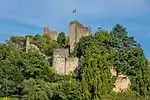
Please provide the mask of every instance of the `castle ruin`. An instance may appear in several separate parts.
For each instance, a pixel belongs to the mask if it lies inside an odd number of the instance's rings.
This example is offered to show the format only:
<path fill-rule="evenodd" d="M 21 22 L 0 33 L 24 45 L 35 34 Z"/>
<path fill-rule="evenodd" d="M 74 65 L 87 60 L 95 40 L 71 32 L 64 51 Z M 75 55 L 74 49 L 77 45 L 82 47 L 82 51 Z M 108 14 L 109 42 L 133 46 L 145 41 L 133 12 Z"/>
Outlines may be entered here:
<path fill-rule="evenodd" d="M 68 74 L 73 71 L 78 67 L 79 59 L 75 57 L 70 58 L 69 55 L 70 52 L 73 52 L 75 45 L 80 39 L 81 38 L 85 36 L 90 36 L 91 34 L 91 29 L 90 27 L 86 27 L 81 24 L 77 21 L 71 21 L 69 27 L 70 27 L 69 40 L 69 44 L 70 48 L 65 49 L 65 48 L 58 49 L 54 49 L 53 52 L 53 59 L 52 63 L 53 67 L 55 67 L 57 73 L 60 74 Z M 58 32 L 56 32 L 49 30 L 50 29 L 46 27 L 45 29 L 44 27 L 44 34 L 50 36 L 53 40 L 57 40 L 58 34 Z"/>
<path fill-rule="evenodd" d="M 80 38 L 84 37 L 85 36 L 90 36 L 92 33 L 91 28 L 83 25 L 79 22 L 77 21 L 71 21 L 69 27 L 69 40 L 70 52 L 73 52 L 75 45 L 75 44 L 79 42 Z M 45 27 L 44 30 L 44 35 L 46 35 L 50 36 L 53 40 L 57 40 L 58 34 L 58 32 L 57 31 L 53 31 L 51 30 L 47 27 Z"/>
<path fill-rule="evenodd" d="M 74 21 L 70 22 L 70 31 L 69 38 L 70 52 L 73 52 L 75 45 L 75 44 L 79 42 L 80 38 L 84 37 L 85 36 L 89 36 L 93 33 L 91 33 L 91 28 L 90 27 L 86 27 L 81 24 L 77 21 Z"/>
<path fill-rule="evenodd" d="M 53 31 L 51 30 L 47 27 L 45 27 L 44 30 L 44 35 L 46 35 L 50 36 L 53 40 L 57 40 L 58 34 L 58 32 L 57 31 Z"/>
<path fill-rule="evenodd" d="M 69 55 L 69 49 L 65 49 L 63 48 L 61 49 L 54 49 L 53 52 L 53 67 L 55 67 L 57 73 L 60 74 L 69 74 L 69 73 L 74 71 L 78 66 L 78 58 L 74 57 L 70 58 Z"/>

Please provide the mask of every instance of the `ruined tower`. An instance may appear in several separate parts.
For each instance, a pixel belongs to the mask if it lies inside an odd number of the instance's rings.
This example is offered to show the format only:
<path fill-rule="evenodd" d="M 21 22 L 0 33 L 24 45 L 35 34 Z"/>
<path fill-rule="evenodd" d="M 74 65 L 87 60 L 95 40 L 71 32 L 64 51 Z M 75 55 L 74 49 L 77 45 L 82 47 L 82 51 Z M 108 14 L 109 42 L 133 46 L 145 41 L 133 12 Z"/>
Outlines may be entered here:
<path fill-rule="evenodd" d="M 65 49 L 64 48 L 60 49 L 54 49 L 53 52 L 53 67 L 55 67 L 57 73 L 60 74 L 68 74 L 73 71 L 78 67 L 78 58 L 74 57 L 70 58 L 69 55 L 69 49 Z"/>
<path fill-rule="evenodd" d="M 57 31 L 53 31 L 51 30 L 47 27 L 45 27 L 44 30 L 44 35 L 46 35 L 50 36 L 53 40 L 57 40 L 58 34 L 58 32 Z"/>
<path fill-rule="evenodd" d="M 75 46 L 75 45 L 80 39 L 81 38 L 84 36 L 89 36 L 93 33 L 91 33 L 91 28 L 89 27 L 87 27 L 81 24 L 77 21 L 74 21 L 70 22 L 70 31 L 69 38 L 70 52 L 73 52 L 73 50 Z"/>
<path fill-rule="evenodd" d="M 30 42 L 29 37 L 26 37 L 25 45 L 26 53 L 28 53 L 28 51 L 30 48 Z"/>

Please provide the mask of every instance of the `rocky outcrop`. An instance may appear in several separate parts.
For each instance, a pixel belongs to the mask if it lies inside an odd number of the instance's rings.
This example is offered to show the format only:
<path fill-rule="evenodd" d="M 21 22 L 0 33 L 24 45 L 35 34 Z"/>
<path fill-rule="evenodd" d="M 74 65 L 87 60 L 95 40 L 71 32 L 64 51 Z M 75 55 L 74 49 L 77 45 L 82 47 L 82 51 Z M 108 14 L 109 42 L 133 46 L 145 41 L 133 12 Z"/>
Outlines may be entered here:
<path fill-rule="evenodd" d="M 113 67 L 113 69 L 112 67 L 110 71 L 113 78 L 113 76 L 117 77 L 115 81 L 115 85 L 114 83 L 115 87 L 113 89 L 114 92 L 119 92 L 129 90 L 131 85 L 131 82 L 128 76 L 122 75 L 117 75 L 118 73 L 117 74 L 117 69 Z"/>
<path fill-rule="evenodd" d="M 114 85 L 116 86 L 113 88 L 113 91 L 118 92 L 129 90 L 131 85 L 131 81 L 130 81 L 129 77 L 128 77 L 124 75 L 119 75 L 116 80 Z"/>

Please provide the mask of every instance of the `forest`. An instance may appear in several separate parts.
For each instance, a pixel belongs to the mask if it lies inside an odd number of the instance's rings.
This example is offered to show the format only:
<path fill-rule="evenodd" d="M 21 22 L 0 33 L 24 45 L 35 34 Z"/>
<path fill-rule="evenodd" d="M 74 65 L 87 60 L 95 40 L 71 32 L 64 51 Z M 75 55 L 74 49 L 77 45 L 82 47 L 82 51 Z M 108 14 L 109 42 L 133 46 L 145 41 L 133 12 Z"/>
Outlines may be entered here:
<path fill-rule="evenodd" d="M 57 41 L 48 36 L 44 35 L 36 34 L 35 36 L 29 35 L 28 36 L 32 44 L 36 45 L 40 50 L 41 53 L 34 51 L 25 52 L 25 41 L 26 37 L 20 36 L 13 36 L 3 44 L 0 44 L 0 97 L 11 100 L 18 100 L 16 99 L 25 100 L 150 100 L 150 63 L 144 54 L 142 47 L 133 37 L 129 36 L 127 30 L 121 24 L 117 24 L 109 31 L 105 30 L 101 28 L 98 28 L 96 33 L 90 36 L 85 37 L 81 38 L 79 42 L 75 45 L 74 52 L 70 55 L 72 56 L 80 58 L 78 70 L 68 75 L 59 75 L 56 71 L 52 65 L 52 54 L 54 48 L 68 48 L 68 41 L 69 41 L 66 37 L 65 33 L 61 32 L 58 37 Z M 116 78 L 111 76 L 110 69 L 112 66 L 116 68 L 118 73 L 124 74 L 130 78 L 131 82 L 131 86 L 129 90 L 117 93 L 112 91 L 114 87 L 114 83 Z M 48 57 L 48 59 L 44 56 L 40 54 L 42 53 Z"/>

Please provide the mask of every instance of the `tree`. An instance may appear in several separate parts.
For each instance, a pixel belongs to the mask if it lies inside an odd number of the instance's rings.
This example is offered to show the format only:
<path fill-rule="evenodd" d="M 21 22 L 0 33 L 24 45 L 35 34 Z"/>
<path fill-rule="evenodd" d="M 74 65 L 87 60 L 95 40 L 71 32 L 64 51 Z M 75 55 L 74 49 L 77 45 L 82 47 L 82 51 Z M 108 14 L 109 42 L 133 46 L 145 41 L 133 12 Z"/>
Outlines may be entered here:
<path fill-rule="evenodd" d="M 50 57 L 52 57 L 52 53 L 54 48 L 59 48 L 60 47 L 58 43 L 56 42 L 58 41 L 52 40 L 52 38 L 50 36 L 46 35 L 42 36 L 38 34 L 34 35 L 36 36 L 30 37 L 30 39 L 31 43 L 37 46 L 40 50 L 40 52 L 41 52 L 47 56 Z"/>
<path fill-rule="evenodd" d="M 63 47 L 67 46 L 66 45 L 66 40 L 67 40 L 65 35 L 66 34 L 62 32 L 60 33 L 59 34 L 57 40 L 58 43 Z"/>
<path fill-rule="evenodd" d="M 113 36 L 116 37 L 117 41 L 116 45 L 114 47 L 117 51 L 117 53 L 115 57 L 114 56 L 115 60 L 114 63 L 117 68 L 118 68 L 120 72 L 125 74 L 131 77 L 132 85 L 132 90 L 136 91 L 142 95 L 148 95 L 150 86 L 150 79 L 149 75 L 150 75 L 148 67 L 148 61 L 144 55 L 143 51 L 139 44 L 131 37 L 127 36 L 127 32 L 126 31 L 124 27 L 123 29 L 123 26 L 117 24 L 113 29 Z"/>
<path fill-rule="evenodd" d="M 80 83 L 70 76 L 70 80 L 69 81 L 65 81 L 65 80 L 62 82 L 58 82 L 58 83 L 55 87 L 53 93 L 53 95 L 51 99 L 54 100 L 83 100 L 82 97 L 81 88 Z"/>
<path fill-rule="evenodd" d="M 52 94 L 51 84 L 42 80 L 36 80 L 31 78 L 28 80 L 24 80 L 23 85 L 24 83 L 25 89 L 24 87 L 24 92 L 26 92 L 26 95 L 23 96 L 23 100 L 27 100 L 25 99 L 32 100 L 50 100 L 52 96 L 53 92 Z"/>
<path fill-rule="evenodd" d="M 101 93 L 106 93 L 106 94 L 110 92 L 104 92 L 104 90 L 98 90 L 99 96 L 96 94 L 93 95 L 94 91 L 90 91 L 91 84 L 89 84 L 91 79 L 92 80 L 102 80 L 102 78 L 99 79 L 92 77 L 96 72 L 100 73 L 105 77 L 107 76 L 109 72 L 104 72 L 103 73 L 104 69 L 98 70 L 93 70 L 102 64 L 104 66 L 102 68 L 107 68 L 109 71 L 112 66 L 116 68 L 119 74 L 124 74 L 130 77 L 132 84 L 131 89 L 136 92 L 140 94 L 141 96 L 145 96 L 149 95 L 150 85 L 150 71 L 148 67 L 148 62 L 145 56 L 144 55 L 143 51 L 139 44 L 135 41 L 133 37 L 129 37 L 127 34 L 126 29 L 122 26 L 118 24 L 109 32 L 102 30 L 104 29 L 99 29 L 96 33 L 94 37 L 84 37 L 80 39 L 79 43 L 76 45 L 74 54 L 78 57 L 83 57 L 84 59 L 82 66 L 80 68 L 80 74 L 78 78 L 84 83 L 83 87 L 84 87 L 86 91 L 85 94 L 85 99 L 89 99 L 98 98 L 104 94 Z M 101 88 L 105 88 L 106 87 L 102 85 L 104 83 L 101 83 L 102 86 Z M 101 63 L 96 63 L 97 61 L 101 61 Z M 107 78 L 105 84 L 107 84 Z M 96 84 L 92 86 L 97 86 Z M 110 85 L 111 87 L 111 84 L 107 85 L 109 86 Z M 106 90 L 110 90 L 111 89 L 106 89 Z M 105 62 L 106 64 L 104 67 Z M 92 59 L 92 61 L 89 60 Z M 99 75 L 98 73 L 97 76 Z"/>
<path fill-rule="evenodd" d="M 21 95 L 22 88 L 23 88 L 21 84 L 24 78 L 24 77 L 19 67 L 19 63 L 21 56 L 19 55 L 20 51 L 12 49 L 14 48 L 7 45 L 3 45 L 0 50 L 0 96 L 3 97 L 18 94 L 16 95 Z"/>
<path fill-rule="evenodd" d="M 52 82 L 58 79 L 57 78 L 55 75 L 55 72 L 52 67 L 50 67 L 49 63 L 44 56 L 43 56 L 38 52 L 32 52 L 26 53 L 22 51 L 19 50 L 21 49 L 16 49 L 16 48 L 8 44 L 0 46 L 0 95 L 1 97 L 10 96 L 14 95 L 21 96 L 25 94 L 23 91 L 24 87 L 22 83 L 23 83 L 24 80 L 28 80 L 31 78 L 33 78 L 37 80 L 43 80 L 46 82 Z"/>
<path fill-rule="evenodd" d="M 68 39 L 66 39 L 64 33 L 60 33 L 57 41 L 53 40 L 47 35 L 42 36 L 38 34 L 34 36 L 28 36 L 30 40 L 30 43 L 37 45 L 40 49 L 40 51 L 29 51 L 27 54 L 23 51 L 25 39 L 24 37 L 12 37 L 6 44 L 0 45 L 0 97 L 8 96 L 17 95 L 25 99 L 33 100 L 37 99 L 44 100 L 127 100 L 148 100 L 150 96 L 150 70 L 149 63 L 145 56 L 140 44 L 135 41 L 133 37 L 128 36 L 126 29 L 122 25 L 118 24 L 113 27 L 112 31 L 106 31 L 101 28 L 100 27 L 94 36 L 82 37 L 78 43 L 77 42 L 73 55 L 80 58 L 79 67 L 77 70 L 78 73 L 73 73 L 70 75 L 58 75 L 55 71 L 54 67 L 51 67 L 51 59 L 54 48 L 65 47 L 67 43 Z M 110 70 L 114 66 L 117 70 L 118 74 L 122 74 L 126 75 L 130 78 L 131 82 L 131 89 L 125 92 L 117 93 L 112 92 L 114 86 L 114 82 L 117 76 L 112 77 Z M 46 59 L 50 57 L 50 60 Z"/>

